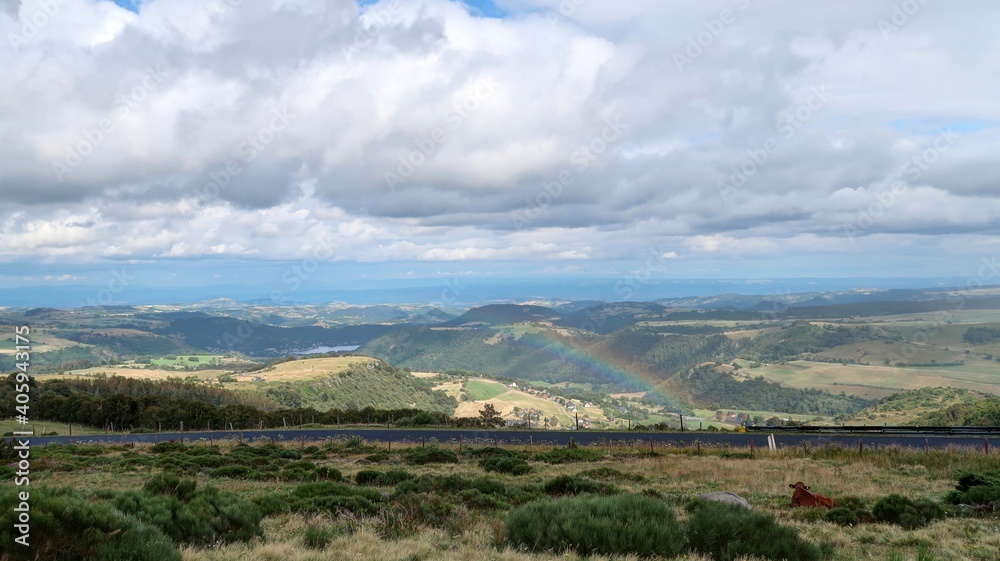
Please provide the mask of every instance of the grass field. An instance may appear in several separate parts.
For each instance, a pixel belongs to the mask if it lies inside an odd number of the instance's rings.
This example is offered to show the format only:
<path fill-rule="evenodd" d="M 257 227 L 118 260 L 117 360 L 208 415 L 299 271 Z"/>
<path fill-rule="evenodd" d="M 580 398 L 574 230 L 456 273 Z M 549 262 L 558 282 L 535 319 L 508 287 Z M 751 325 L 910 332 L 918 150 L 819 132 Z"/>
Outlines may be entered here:
<path fill-rule="evenodd" d="M 194 367 L 204 364 L 214 364 L 219 363 L 224 359 L 223 355 L 178 355 L 171 359 L 165 358 L 158 358 L 150 360 L 152 364 L 158 366 L 190 366 Z"/>
<path fill-rule="evenodd" d="M 497 397 L 502 394 L 508 392 L 510 388 L 499 382 L 487 380 L 470 380 L 465 384 L 465 388 L 471 399 L 479 401 L 486 401 Z"/>
<path fill-rule="evenodd" d="M 266 382 L 300 382 L 323 378 L 343 372 L 354 365 L 375 362 L 373 358 L 357 356 L 347 356 L 343 357 L 329 357 L 297 360 L 284 362 L 262 370 L 233 376 L 241 383 L 251 382 L 257 378 L 261 378 Z"/>
<path fill-rule="evenodd" d="M 88 347 L 89 345 L 61 338 L 50 333 L 44 329 L 34 329 L 30 335 L 30 343 L 32 352 L 42 352 L 53 351 L 76 346 Z M 15 341 L 13 335 L 0 339 L 0 354 L 11 354 L 15 352 Z"/>
<path fill-rule="evenodd" d="M 145 379 L 157 381 L 164 381 L 170 379 L 185 379 L 192 377 L 205 381 L 216 382 L 220 375 L 228 373 L 228 370 L 205 370 L 185 372 L 173 369 L 152 369 L 129 367 L 125 365 L 111 365 L 71 371 L 60 374 L 44 374 L 35 376 L 40 381 L 44 380 L 67 379 L 81 377 L 90 377 L 102 374 L 108 376 L 119 376 L 136 379 Z"/>
<path fill-rule="evenodd" d="M 22 425 L 12 420 L 0 420 L 0 434 L 4 434 L 9 432 L 28 431 L 34 431 L 36 435 L 48 434 L 54 432 L 60 435 L 68 435 L 70 432 L 70 428 L 67 424 L 51 422 L 31 422 L 26 425 Z M 78 425 L 72 425 L 72 435 L 90 435 L 103 434 L 103 431 L 90 427 Z"/>
<path fill-rule="evenodd" d="M 780 382 L 790 387 L 805 388 L 816 388 L 836 394 L 843 392 L 869 399 L 879 399 L 900 391 L 928 387 L 952 387 L 968 389 L 993 394 L 1000 394 L 1000 371 L 993 371 L 990 365 L 971 360 L 966 366 L 946 367 L 891 367 L 873 363 L 869 366 L 805 361 L 793 361 L 786 364 L 773 364 L 754 369 L 742 369 L 740 373 L 753 377 L 762 376 L 770 380 Z"/>
<path fill-rule="evenodd" d="M 651 495 L 674 511 L 683 524 L 690 515 L 681 507 L 704 492 L 729 491 L 746 498 L 757 513 L 768 514 L 812 543 L 827 542 L 833 545 L 832 561 L 960 560 L 993 561 L 1000 550 L 1000 526 L 996 517 L 949 517 L 917 530 L 905 530 L 896 525 L 867 523 L 844 527 L 822 520 L 823 510 L 790 508 L 788 483 L 803 480 L 816 491 L 839 500 L 850 495 L 869 505 L 891 493 L 938 502 L 954 487 L 957 468 L 984 471 L 1000 469 L 1000 457 L 962 450 L 925 452 L 888 449 L 870 452 L 860 459 L 854 450 L 782 448 L 775 452 L 725 448 L 658 448 L 652 457 L 644 446 L 593 447 L 594 460 L 553 465 L 541 462 L 539 454 L 551 448 L 503 445 L 510 452 L 524 455 L 533 472 L 515 476 L 483 471 L 466 442 L 463 452 L 456 441 L 439 445 L 458 454 L 458 463 L 407 465 L 406 454 L 421 444 L 394 443 L 389 453 L 384 444 L 372 443 L 355 448 L 331 441 L 317 443 L 303 458 L 314 464 L 339 470 L 351 488 L 360 488 L 352 480 L 361 469 L 400 469 L 414 476 L 458 476 L 471 479 L 484 477 L 507 486 L 539 487 L 556 476 L 575 476 L 593 480 L 597 473 L 609 474 L 617 492 Z M 512 507 L 506 500 L 493 508 L 468 507 L 455 494 L 419 495 L 425 501 L 450 505 L 447 516 L 423 519 L 410 514 L 413 508 L 393 497 L 393 487 L 372 488 L 388 496 L 385 507 L 397 515 L 389 527 L 382 513 L 372 515 L 277 513 L 263 518 L 263 539 L 235 543 L 180 547 L 184 561 L 241 561 L 245 559 L 300 561 L 347 559 L 390 561 L 429 560 L 456 561 L 638 561 L 636 556 L 530 553 L 506 542 L 505 522 Z M 32 492 L 40 486 L 68 486 L 88 493 L 94 490 L 138 491 L 158 469 L 146 467 L 165 455 L 151 453 L 145 444 L 130 450 L 112 446 L 103 452 L 72 456 L 51 447 L 33 451 Z M 247 499 L 297 489 L 296 482 L 282 479 L 247 480 L 214 477 L 198 467 L 184 476 L 197 478 L 199 488 L 209 484 Z M 324 548 L 306 546 L 308 529 L 330 529 L 332 539 Z M 710 561 L 709 557 L 688 551 L 679 557 L 657 558 L 666 561 Z M 215 454 L 229 454 L 235 443 L 215 441 Z M 304 444 L 285 444 L 289 452 L 298 453 Z M 383 455 L 373 463 L 366 458 L 378 450 Z"/>

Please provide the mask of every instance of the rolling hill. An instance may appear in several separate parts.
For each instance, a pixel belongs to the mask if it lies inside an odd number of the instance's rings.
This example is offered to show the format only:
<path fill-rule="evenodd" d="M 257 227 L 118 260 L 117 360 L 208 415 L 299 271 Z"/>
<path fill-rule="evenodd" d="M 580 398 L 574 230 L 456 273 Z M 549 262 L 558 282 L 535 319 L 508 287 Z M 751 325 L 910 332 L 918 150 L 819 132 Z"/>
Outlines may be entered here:
<path fill-rule="evenodd" d="M 514 324 L 525 322 L 552 322 L 563 318 L 563 314 L 546 307 L 529 305 L 495 304 L 474 308 L 454 319 L 441 325 L 447 327 L 479 325 L 492 326 Z"/>

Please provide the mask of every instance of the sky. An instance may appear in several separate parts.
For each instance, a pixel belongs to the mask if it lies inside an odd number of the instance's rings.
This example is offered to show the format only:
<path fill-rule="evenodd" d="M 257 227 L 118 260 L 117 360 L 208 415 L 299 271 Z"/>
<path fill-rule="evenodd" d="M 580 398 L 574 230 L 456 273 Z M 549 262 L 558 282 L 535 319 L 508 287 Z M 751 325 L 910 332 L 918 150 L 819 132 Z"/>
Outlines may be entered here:
<path fill-rule="evenodd" d="M 953 277 L 994 281 L 1000 226 L 1000 56 L 1000 5 L 992 1 L 877 0 L 819 3 L 788 0 L 479 0 L 466 3 L 440 0 L 127 0 L 3 0 L 0 4 L 0 142 L 0 288 L 106 286 L 123 273 L 146 284 L 259 286 L 262 295 L 326 285 L 362 287 L 411 279 L 441 283 L 456 277 L 504 280 L 611 278 L 640 283 L 671 279 Z"/>

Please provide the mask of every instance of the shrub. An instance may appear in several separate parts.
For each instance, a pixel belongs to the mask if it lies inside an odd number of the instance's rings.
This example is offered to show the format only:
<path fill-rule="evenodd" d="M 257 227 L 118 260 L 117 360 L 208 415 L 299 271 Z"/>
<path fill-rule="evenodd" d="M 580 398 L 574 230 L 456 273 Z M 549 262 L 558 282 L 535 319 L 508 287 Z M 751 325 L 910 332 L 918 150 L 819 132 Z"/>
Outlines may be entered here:
<path fill-rule="evenodd" d="M 420 465 L 435 463 L 458 463 L 458 458 L 454 451 L 439 448 L 435 446 L 421 448 L 414 448 L 407 450 L 404 454 L 405 459 L 410 463 Z"/>
<path fill-rule="evenodd" d="M 320 466 L 315 469 L 315 474 L 317 479 L 323 480 L 340 481 L 344 479 L 340 471 L 335 468 L 328 466 Z"/>
<path fill-rule="evenodd" d="M 541 497 L 539 490 L 533 486 L 524 486 L 510 485 L 488 478 L 467 479 L 457 475 L 443 476 L 424 475 L 418 478 L 404 481 L 397 485 L 394 494 L 396 498 L 409 494 L 420 494 L 425 493 L 455 496 L 470 508 L 492 509 L 523 504 Z"/>
<path fill-rule="evenodd" d="M 980 486 L 974 487 L 961 494 L 959 504 L 984 505 L 993 502 L 1000 502 L 1000 485 L 996 486 Z"/>
<path fill-rule="evenodd" d="M 221 477 L 239 479 L 261 479 L 261 474 L 257 471 L 241 465 L 227 465 L 209 471 L 209 475 L 212 477 Z"/>
<path fill-rule="evenodd" d="M 954 491 L 949 492 L 945 497 L 945 501 L 954 504 L 962 504 L 981 505 L 1000 501 L 1000 471 L 976 472 L 959 471 L 956 476 L 958 482 Z"/>
<path fill-rule="evenodd" d="M 518 457 L 506 457 L 497 455 L 484 458 L 479 463 L 480 467 L 487 471 L 517 475 L 522 475 L 532 472 L 532 467 L 524 460 Z"/>
<path fill-rule="evenodd" d="M 378 510 L 378 505 L 384 502 L 382 495 L 373 489 L 351 487 L 343 484 L 330 482 L 319 482 L 299 485 L 290 495 L 290 509 L 298 512 L 333 513 L 346 510 L 358 514 L 375 514 Z"/>
<path fill-rule="evenodd" d="M 855 510 L 843 507 L 837 507 L 825 513 L 825 519 L 830 522 L 845 526 L 856 526 L 861 522 Z M 809 509 L 813 511 L 818 509 Z"/>
<path fill-rule="evenodd" d="M 291 507 L 288 496 L 283 494 L 273 493 L 256 496 L 250 500 L 261 512 L 264 516 L 268 516 L 290 512 Z"/>
<path fill-rule="evenodd" d="M 185 451 L 186 447 L 183 443 L 171 441 L 166 441 L 155 444 L 150 450 L 154 454 L 173 452 L 181 452 Z"/>
<path fill-rule="evenodd" d="M 154 461 L 154 465 L 164 470 L 179 472 L 196 473 L 200 471 L 201 467 L 189 457 L 185 455 L 176 453 L 165 453 Z"/>
<path fill-rule="evenodd" d="M 845 508 L 850 510 L 859 511 L 867 509 L 868 505 L 865 500 L 855 496 L 846 496 L 838 498 L 837 497 L 836 506 Z"/>
<path fill-rule="evenodd" d="M 246 541 L 263 534 L 260 525 L 262 514 L 253 504 L 231 493 L 220 492 L 211 486 L 190 493 L 182 500 L 170 494 L 156 494 L 148 492 L 130 492 L 120 493 L 112 499 L 112 504 L 123 513 L 133 515 L 141 521 L 157 527 L 175 542 L 197 545 L 206 545 L 218 542 Z"/>
<path fill-rule="evenodd" d="M 625 473 L 610 467 L 601 467 L 583 471 L 577 475 L 594 479 L 642 482 L 646 482 L 646 477 L 640 474 Z"/>
<path fill-rule="evenodd" d="M 795 529 L 777 524 L 770 515 L 746 511 L 742 508 L 720 503 L 702 502 L 695 507 L 688 525 L 687 535 L 691 549 L 720 561 L 731 561 L 738 558 L 755 556 L 773 560 L 804 561 L 818 561 L 823 556 L 819 547 L 801 539 Z"/>
<path fill-rule="evenodd" d="M 563 475 L 550 480 L 543 485 L 544 492 L 550 495 L 575 495 L 587 493 L 600 494 L 613 494 L 618 492 L 617 488 L 608 484 L 570 475 Z"/>
<path fill-rule="evenodd" d="M 197 481 L 193 479 L 181 479 L 176 475 L 169 473 L 162 473 L 152 477 L 143 485 L 143 490 L 151 494 L 159 494 L 171 496 L 183 501 L 187 501 L 197 486 Z"/>
<path fill-rule="evenodd" d="M 898 494 L 892 494 L 878 500 L 872 508 L 872 514 L 876 521 L 895 524 L 907 529 L 915 529 L 924 526 L 930 522 L 944 517 L 944 509 L 936 503 L 925 499 L 921 499 L 915 502 Z"/>
<path fill-rule="evenodd" d="M 355 481 L 358 485 L 377 486 L 393 486 L 397 484 L 414 478 L 414 475 L 404 470 L 391 470 L 386 472 L 382 472 L 374 470 L 362 470 L 356 474 Z"/>
<path fill-rule="evenodd" d="M 391 511 L 391 517 L 383 517 L 385 522 L 392 522 L 407 527 L 413 527 L 417 522 L 429 525 L 433 527 L 441 527 L 445 526 L 455 511 L 455 507 L 439 495 L 427 493 L 414 494 L 410 493 L 395 498 L 395 507 Z M 402 537 L 408 533 L 397 528 L 392 537 Z M 405 525 L 398 519 L 405 516 L 411 519 L 411 523 Z M 383 515 L 387 514 L 383 511 Z"/>
<path fill-rule="evenodd" d="M 955 488 L 959 491 L 967 491 L 973 487 L 988 486 L 1000 486 L 1000 471 L 976 472 L 960 471 L 955 475 L 958 482 Z"/>
<path fill-rule="evenodd" d="M 307 526 L 303 536 L 303 541 L 305 546 L 312 549 L 325 549 L 329 544 L 339 533 L 337 529 L 330 527 L 321 527 L 310 525 Z"/>
<path fill-rule="evenodd" d="M 579 447 L 573 448 L 555 448 L 551 450 L 537 453 L 535 455 L 536 460 L 551 464 L 556 464 L 580 462 L 588 462 L 600 460 L 603 456 L 601 452 L 594 450 Z"/>
<path fill-rule="evenodd" d="M 365 457 L 365 460 L 372 463 L 379 463 L 387 461 L 390 457 L 390 454 L 386 451 L 379 451 Z"/>
<path fill-rule="evenodd" d="M 637 495 L 623 495 L 615 497 L 568 498 L 533 502 L 518 508 L 509 515 L 506 522 L 507 539 L 513 544 L 535 552 L 572 550 L 582 555 L 600 554 L 615 555 L 632 553 L 642 556 L 659 556 L 674 557 L 685 550 L 684 534 L 672 510 L 661 502 Z"/>
<path fill-rule="evenodd" d="M 482 447 L 469 449 L 466 454 L 472 457 L 480 458 L 497 457 L 506 457 L 510 458 L 517 457 L 523 457 L 523 454 L 508 449 L 497 447 Z"/>
<path fill-rule="evenodd" d="M 17 492 L 21 489 L 9 488 L 0 490 L 0 523 L 4 529 L 0 534 L 0 549 L 3 553 L 3 558 L 12 561 L 28 561 L 42 558 L 54 561 L 114 561 L 125 559 L 132 561 L 181 561 L 181 555 L 173 543 L 160 529 L 123 514 L 105 502 L 90 502 L 72 490 L 42 487 L 31 491 L 30 547 L 24 547 L 14 542 L 16 534 L 13 530 L 17 513 L 13 509 L 19 502 Z"/>

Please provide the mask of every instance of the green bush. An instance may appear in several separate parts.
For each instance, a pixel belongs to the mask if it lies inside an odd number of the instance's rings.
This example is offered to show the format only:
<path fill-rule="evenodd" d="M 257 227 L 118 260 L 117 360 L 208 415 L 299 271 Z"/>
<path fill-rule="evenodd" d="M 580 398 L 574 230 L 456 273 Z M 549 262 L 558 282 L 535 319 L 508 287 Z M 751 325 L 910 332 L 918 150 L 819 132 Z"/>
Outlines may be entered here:
<path fill-rule="evenodd" d="M 394 515 L 385 521 L 400 524 L 399 515 L 404 514 L 412 518 L 416 522 L 439 528 L 445 526 L 455 511 L 455 507 L 439 495 L 428 493 L 409 493 L 397 497 L 393 502 L 397 508 L 391 510 Z M 393 537 L 402 537 L 407 532 L 395 531 Z M 414 525 L 408 524 L 403 527 L 409 528 Z"/>
<path fill-rule="evenodd" d="M 240 465 L 227 465 L 208 471 L 211 477 L 221 477 L 238 479 L 251 480 L 262 479 L 261 473 L 248 467 Z"/>
<path fill-rule="evenodd" d="M 640 482 L 644 482 L 648 479 L 640 474 L 625 473 L 610 467 L 601 467 L 583 471 L 577 475 L 594 479 L 623 481 Z"/>
<path fill-rule="evenodd" d="M 365 457 L 365 460 L 371 463 L 381 463 L 389 460 L 390 456 L 389 452 L 383 450 L 376 452 Z"/>
<path fill-rule="evenodd" d="M 149 450 L 155 454 L 173 452 L 184 452 L 187 447 L 183 443 L 171 441 L 164 441 L 156 444 Z"/>
<path fill-rule="evenodd" d="M 479 463 L 480 467 L 487 471 L 517 475 L 522 475 L 532 472 L 532 467 L 520 457 L 508 457 L 497 455 L 483 458 Z"/>
<path fill-rule="evenodd" d="M 824 520 L 845 526 L 855 526 L 860 523 L 860 519 L 855 510 L 843 507 L 837 507 L 825 513 Z M 819 510 L 817 509 L 809 509 L 812 510 Z"/>
<path fill-rule="evenodd" d="M 615 497 L 580 497 L 538 501 L 519 507 L 509 515 L 506 522 L 507 538 L 515 546 L 524 547 L 533 552 L 552 551 L 558 553 L 571 549 L 582 555 L 600 554 L 611 555 L 635 554 L 642 556 L 676 556 L 685 550 L 684 533 L 675 516 L 673 510 L 657 500 L 636 495 L 623 495 Z"/>
<path fill-rule="evenodd" d="M 959 504 L 984 505 L 993 502 L 1000 502 L 1000 485 L 996 486 L 976 486 L 961 494 Z"/>
<path fill-rule="evenodd" d="M 260 495 L 252 498 L 251 501 L 261 512 L 265 516 L 288 513 L 291 509 L 291 505 L 288 496 L 284 494 L 274 493 L 269 493 L 264 495 Z"/>
<path fill-rule="evenodd" d="M 556 464 L 597 461 L 603 458 L 603 454 L 595 450 L 577 447 L 573 448 L 556 448 L 548 451 L 536 453 L 535 460 L 551 464 Z"/>
<path fill-rule="evenodd" d="M 576 476 L 568 475 L 562 475 L 547 481 L 543 486 L 544 492 L 550 495 L 575 495 L 587 493 L 600 494 L 615 494 L 619 490 L 613 486 L 606 483 L 594 481 Z"/>
<path fill-rule="evenodd" d="M 855 496 L 846 496 L 837 498 L 836 505 L 837 507 L 841 507 L 855 511 L 860 511 L 868 508 L 868 504 L 865 500 Z"/>
<path fill-rule="evenodd" d="M 207 545 L 219 542 L 247 541 L 263 534 L 260 525 L 262 514 L 253 504 L 231 493 L 219 491 L 211 486 L 196 490 L 192 487 L 183 500 L 171 492 L 160 494 L 147 491 L 139 492 L 130 491 L 118 494 L 111 501 L 115 508 L 161 530 L 175 542 L 197 545 Z M 156 479 L 150 488 L 163 488 L 161 481 Z"/>
<path fill-rule="evenodd" d="M 25 547 L 15 542 L 14 524 L 18 523 L 14 509 L 19 503 L 18 488 L 0 489 L 0 523 L 4 529 L 0 534 L 0 550 L 4 559 L 11 561 L 33 561 L 39 559 L 50 561 L 119 561 L 125 559 L 132 561 L 181 561 L 181 555 L 173 543 L 159 528 L 122 513 L 105 502 L 91 502 L 71 489 L 33 488 L 30 497 L 30 547 Z"/>
<path fill-rule="evenodd" d="M 818 561 L 824 556 L 819 547 L 801 539 L 795 529 L 777 524 L 771 516 L 753 512 L 731 505 L 709 502 L 702 502 L 696 506 L 688 524 L 687 535 L 691 549 L 720 561 L 731 561 L 740 557 L 759 557 L 772 560 L 805 561 Z"/>
<path fill-rule="evenodd" d="M 439 448 L 434 446 L 408 449 L 404 454 L 406 461 L 412 464 L 421 465 L 435 463 L 458 463 L 458 458 L 454 451 Z"/>
<path fill-rule="evenodd" d="M 162 473 L 152 477 L 144 485 L 142 489 L 148 493 L 172 496 L 182 501 L 187 501 L 197 486 L 197 481 L 193 479 L 180 479 L 177 475 L 169 473 Z"/>
<path fill-rule="evenodd" d="M 958 482 L 954 491 L 949 492 L 945 497 L 946 502 L 954 504 L 960 504 L 981 505 L 1000 501 L 1000 471 L 976 472 L 959 471 L 956 476 Z"/>
<path fill-rule="evenodd" d="M 457 475 L 441 476 L 426 475 L 401 482 L 396 486 L 394 494 L 396 498 L 409 494 L 420 494 L 424 493 L 454 496 L 466 504 L 469 508 L 489 510 L 523 504 L 542 497 L 540 491 L 535 486 L 526 486 L 510 485 L 488 478 L 467 479 Z"/>
<path fill-rule="evenodd" d="M 412 474 L 403 470 L 391 470 L 384 472 L 373 470 L 362 470 L 355 475 L 355 481 L 358 485 L 375 486 L 393 486 L 416 477 Z"/>
<path fill-rule="evenodd" d="M 512 450 L 498 447 L 482 447 L 478 448 L 473 448 L 466 451 L 466 454 L 472 457 L 478 458 L 499 457 L 505 457 L 512 458 L 516 457 L 523 458 L 523 454 Z"/>
<path fill-rule="evenodd" d="M 907 529 L 914 529 L 922 527 L 934 520 L 944 518 L 944 509 L 938 504 L 922 498 L 916 502 L 897 494 L 892 494 L 878 500 L 874 505 L 871 512 L 876 521 L 895 524 Z"/>
<path fill-rule="evenodd" d="M 315 474 L 317 479 L 321 480 L 340 481 L 344 479 L 341 472 L 335 468 L 328 466 L 320 466 L 315 469 Z"/>
<path fill-rule="evenodd" d="M 367 488 L 357 488 L 335 482 L 318 482 L 299 485 L 290 495 L 290 510 L 301 512 L 334 513 L 344 510 L 359 514 L 375 514 L 378 510 L 378 505 L 386 501 L 378 491 Z"/>
<path fill-rule="evenodd" d="M 334 538 L 338 536 L 340 532 L 336 528 L 330 527 L 321 527 L 311 525 L 307 526 L 303 536 L 304 545 L 309 548 L 314 549 L 325 549 Z"/>
<path fill-rule="evenodd" d="M 961 491 L 967 491 L 973 487 L 988 486 L 1000 486 L 1000 471 L 974 472 L 960 471 L 956 473 L 956 478 L 958 482 L 956 486 L 956 490 Z"/>

